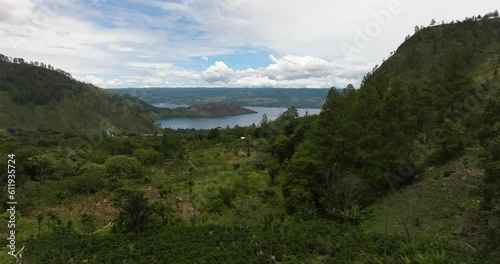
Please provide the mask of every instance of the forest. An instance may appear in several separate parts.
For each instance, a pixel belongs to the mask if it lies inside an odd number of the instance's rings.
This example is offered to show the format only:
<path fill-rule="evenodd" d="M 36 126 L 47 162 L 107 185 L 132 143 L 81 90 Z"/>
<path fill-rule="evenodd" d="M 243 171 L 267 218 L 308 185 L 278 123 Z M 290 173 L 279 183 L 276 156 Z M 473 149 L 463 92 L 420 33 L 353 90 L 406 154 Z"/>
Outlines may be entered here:
<path fill-rule="evenodd" d="M 494 245 L 478 242 L 467 249 L 447 235 L 437 239 L 429 234 L 406 233 L 396 232 L 404 226 L 389 226 L 385 233 L 369 232 L 364 223 L 375 216 L 366 208 L 384 193 L 390 191 L 390 186 L 361 169 L 342 171 L 342 163 L 328 169 L 330 155 L 321 161 L 304 152 L 313 147 L 323 156 L 319 145 L 312 146 L 310 140 L 318 131 L 310 128 L 320 125 L 325 115 L 298 118 L 294 108 L 290 108 L 277 121 L 263 122 L 258 126 L 204 131 L 174 131 L 166 129 L 155 136 L 133 135 L 114 137 L 104 134 L 81 136 L 51 133 L 41 134 L 24 133 L 2 137 L 2 157 L 15 152 L 17 167 L 18 237 L 26 245 L 22 263 L 270 263 L 276 262 L 303 263 L 461 263 L 495 263 Z M 497 205 L 497 197 L 477 196 L 483 200 L 480 209 L 486 212 Z M 332 88 L 328 101 L 343 98 Z M 491 186 L 486 176 L 477 186 Z M 7 226 L 8 213 L 4 213 L 2 228 Z M 481 230 L 487 234 L 494 231 L 483 225 Z M 8 198 L 5 190 L 2 197 L 4 204 Z"/>
<path fill-rule="evenodd" d="M 137 88 L 109 89 L 119 94 L 128 94 L 139 98 L 150 104 L 154 104 L 165 103 L 183 105 L 197 105 L 222 101 L 242 106 L 280 107 L 287 106 L 294 106 L 298 108 L 321 108 L 327 93 L 329 89 L 311 88 L 238 88 L 233 88 Z"/>
<path fill-rule="evenodd" d="M 274 122 L 263 118 L 260 124 L 248 127 L 205 130 L 163 130 L 146 134 L 134 132 L 110 134 L 105 131 L 95 131 L 82 134 L 53 130 L 1 129 L 0 148 L 1 163 L 8 164 L 9 154 L 16 154 L 17 250 L 23 248 L 22 263 L 423 263 L 498 263 L 500 259 L 500 92 L 500 19 L 488 17 L 421 29 L 408 39 L 379 67 L 365 76 L 360 87 L 330 88 L 319 115 L 299 117 L 293 105 Z M 2 170 L 1 181 L 4 210 L 0 230 L 6 235 L 9 218 L 7 172 Z M 15 261 L 4 248 L 0 263 L 9 263 Z"/>

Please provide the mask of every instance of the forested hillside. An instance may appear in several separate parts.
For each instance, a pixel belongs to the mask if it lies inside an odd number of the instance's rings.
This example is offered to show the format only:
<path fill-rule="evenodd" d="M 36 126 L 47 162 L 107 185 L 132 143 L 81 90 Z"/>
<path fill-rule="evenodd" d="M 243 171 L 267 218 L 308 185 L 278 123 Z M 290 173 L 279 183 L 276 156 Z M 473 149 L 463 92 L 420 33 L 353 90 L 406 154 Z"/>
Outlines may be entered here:
<path fill-rule="evenodd" d="M 500 18 L 476 21 L 468 21 L 423 29 L 410 38 L 377 70 L 365 77 L 360 89 L 348 88 L 341 93 L 334 88 L 330 92 L 314 129 L 310 130 L 305 143 L 301 145 L 290 165 L 297 168 L 290 177 L 291 182 L 303 177 L 309 177 L 307 188 L 311 193 L 310 199 L 327 210 L 329 206 L 321 203 L 313 186 L 322 186 L 322 175 L 327 172 L 344 176 L 360 179 L 375 197 L 389 190 L 388 179 L 392 186 L 411 182 L 420 171 L 427 166 L 446 162 L 463 154 L 467 148 L 475 145 L 481 137 L 481 129 L 487 120 L 483 117 L 492 109 L 487 106 L 496 100 L 500 78 L 496 72 L 500 64 Z M 429 50 L 430 43 L 438 43 L 439 51 Z M 409 170 L 400 171 L 407 166 Z M 298 206 L 294 200 L 293 207 Z"/>
<path fill-rule="evenodd" d="M 399 47 L 395 53 L 377 69 L 365 77 L 360 89 L 347 88 L 341 93 L 335 89 L 331 89 L 318 120 L 306 134 L 304 142 L 299 145 L 288 166 L 283 191 L 287 212 L 295 213 L 316 208 L 327 218 L 342 219 L 346 215 L 360 217 L 359 209 L 374 203 L 388 193 L 427 179 L 423 178 L 436 168 L 444 169 L 436 177 L 450 176 L 466 177 L 453 162 L 460 158 L 464 160 L 463 168 L 468 172 L 469 178 L 475 168 L 471 161 L 479 159 L 478 166 L 485 169 L 484 178 L 470 180 L 467 188 L 473 189 L 472 195 L 460 194 L 463 200 L 471 200 L 478 195 L 482 197 L 481 204 L 481 236 L 499 237 L 499 191 L 498 156 L 498 126 L 500 87 L 500 77 L 497 72 L 500 65 L 500 19 L 469 19 L 463 22 L 427 28 L 420 30 Z M 432 201 L 453 210 L 446 201 Z M 497 248 L 499 243 L 492 239 L 490 246 Z M 399 203 L 407 203 L 403 194 Z M 468 232 L 465 236 L 473 236 L 475 232 Z M 419 220 L 411 219 L 412 225 Z M 475 153 L 482 146 L 480 154 Z M 463 223 L 450 223 L 457 226 Z"/>
<path fill-rule="evenodd" d="M 154 111 L 155 108 L 135 98 L 117 95 L 91 85 L 75 81 L 68 73 L 43 64 L 32 65 L 21 59 L 15 58 L 15 62 L 3 55 L 0 61 L 0 129 L 14 131 L 18 130 L 66 132 L 71 133 L 86 133 L 91 131 L 114 132 L 112 133 L 131 132 L 153 133 L 157 128 L 152 121 L 139 113 Z"/>

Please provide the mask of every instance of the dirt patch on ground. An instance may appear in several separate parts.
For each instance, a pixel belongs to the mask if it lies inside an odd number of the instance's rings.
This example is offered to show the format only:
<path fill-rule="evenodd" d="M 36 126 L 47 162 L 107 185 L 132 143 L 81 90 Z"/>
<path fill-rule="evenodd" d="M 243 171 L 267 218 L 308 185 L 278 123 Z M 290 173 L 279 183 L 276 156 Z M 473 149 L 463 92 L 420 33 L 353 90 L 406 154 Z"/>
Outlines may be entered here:
<path fill-rule="evenodd" d="M 472 168 L 468 170 L 468 174 L 473 177 L 480 177 L 484 175 L 484 171 L 478 168 Z"/>
<path fill-rule="evenodd" d="M 78 219 L 82 213 L 86 213 L 90 214 L 90 213 L 98 215 L 106 219 L 107 220 L 111 220 L 115 218 L 118 212 L 114 207 L 113 208 L 111 202 L 107 198 L 97 201 L 91 201 L 82 203 L 67 205 L 50 206 L 41 208 L 34 208 L 27 216 L 27 218 L 32 219 L 36 219 L 36 216 L 41 212 L 46 213 L 52 211 L 61 217 L 64 218 Z"/>
<path fill-rule="evenodd" d="M 194 208 L 192 203 L 188 202 L 182 202 L 184 203 L 179 203 L 178 211 L 177 213 L 183 216 L 191 216 L 197 214 L 197 212 L 195 208 Z"/>
<path fill-rule="evenodd" d="M 146 193 L 146 195 L 150 201 L 154 201 L 158 199 L 160 199 L 160 195 L 158 190 L 157 189 L 157 188 L 150 186 L 139 186 L 135 188 Z"/>

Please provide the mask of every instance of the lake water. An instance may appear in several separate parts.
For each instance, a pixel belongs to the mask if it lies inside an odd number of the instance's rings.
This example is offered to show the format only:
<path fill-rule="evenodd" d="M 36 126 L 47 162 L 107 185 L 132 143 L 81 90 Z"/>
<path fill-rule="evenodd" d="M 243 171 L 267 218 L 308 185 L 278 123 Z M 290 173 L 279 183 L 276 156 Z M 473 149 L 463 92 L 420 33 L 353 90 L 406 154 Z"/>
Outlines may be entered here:
<path fill-rule="evenodd" d="M 151 104 L 154 106 L 162 108 L 170 108 L 172 109 L 182 107 L 189 107 L 189 105 L 185 104 L 177 104 L 163 103 L 160 103 L 156 104 Z"/>
<path fill-rule="evenodd" d="M 237 125 L 240 126 L 251 126 L 252 124 L 259 125 L 263 115 L 266 114 L 269 120 L 274 120 L 287 110 L 287 108 L 263 107 L 244 107 L 253 110 L 259 113 L 234 116 L 211 118 L 176 118 L 159 120 L 155 123 L 159 123 L 162 128 L 183 129 L 210 129 L 218 127 L 226 128 L 228 126 L 232 128 Z M 302 109 L 298 109 L 299 116 L 303 116 L 307 114 L 311 115 L 318 114 L 322 109 Z"/>

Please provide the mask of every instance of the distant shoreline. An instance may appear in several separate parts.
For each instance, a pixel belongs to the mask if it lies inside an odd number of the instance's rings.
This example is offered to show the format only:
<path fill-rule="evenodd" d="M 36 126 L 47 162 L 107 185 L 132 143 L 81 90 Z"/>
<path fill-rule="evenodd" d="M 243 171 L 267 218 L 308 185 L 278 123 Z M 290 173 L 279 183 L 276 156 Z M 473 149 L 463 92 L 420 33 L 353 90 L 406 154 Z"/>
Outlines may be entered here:
<path fill-rule="evenodd" d="M 327 96 L 329 89 L 321 88 L 124 88 L 120 89 L 106 89 L 115 93 L 126 94 L 136 97 L 152 105 L 159 104 L 184 105 L 200 105 L 219 102 L 225 102 L 241 106 L 272 107 L 289 107 L 293 106 L 299 108 L 321 108 Z"/>

